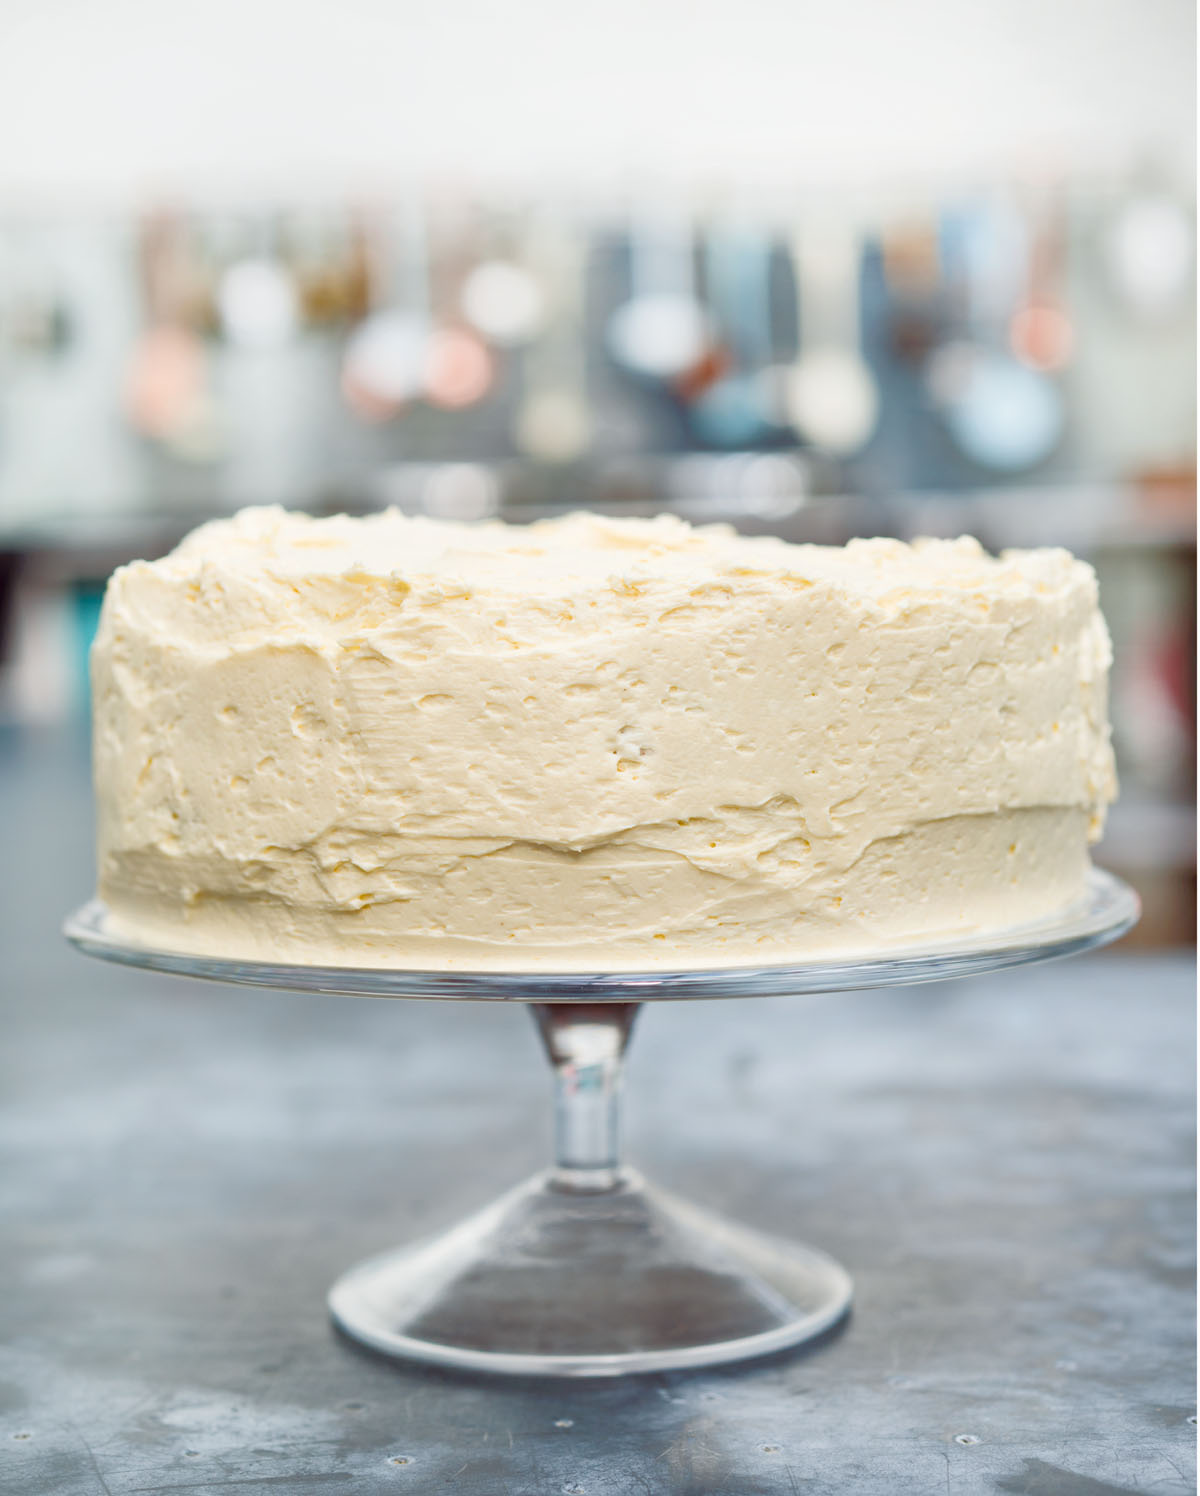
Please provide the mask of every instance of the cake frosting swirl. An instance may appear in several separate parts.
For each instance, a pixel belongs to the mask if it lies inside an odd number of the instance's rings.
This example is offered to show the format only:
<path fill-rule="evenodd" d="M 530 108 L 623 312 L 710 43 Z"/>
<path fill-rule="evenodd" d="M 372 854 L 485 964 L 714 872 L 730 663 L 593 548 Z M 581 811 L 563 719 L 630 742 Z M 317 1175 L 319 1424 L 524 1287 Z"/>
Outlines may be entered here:
<path fill-rule="evenodd" d="M 354 520 L 255 509 L 200 527 L 164 560 L 125 565 L 110 580 L 92 659 L 100 893 L 123 934 L 186 951 L 331 964 L 561 971 L 762 964 L 967 934 L 1039 918 L 1078 899 L 1115 784 L 1105 701 L 1110 649 L 1091 569 L 1060 549 L 986 555 L 975 540 L 860 540 L 838 549 L 739 536 L 726 527 L 576 514 L 527 526 L 459 525 L 387 512 Z"/>

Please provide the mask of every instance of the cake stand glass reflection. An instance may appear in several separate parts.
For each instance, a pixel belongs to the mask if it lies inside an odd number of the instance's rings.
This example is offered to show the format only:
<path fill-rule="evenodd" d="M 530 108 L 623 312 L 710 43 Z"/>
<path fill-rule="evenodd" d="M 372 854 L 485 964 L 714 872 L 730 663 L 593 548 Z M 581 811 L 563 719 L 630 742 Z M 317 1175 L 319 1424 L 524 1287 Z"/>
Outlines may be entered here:
<path fill-rule="evenodd" d="M 128 943 L 113 933 L 104 905 L 92 901 L 65 922 L 66 936 L 86 954 L 149 970 L 249 985 L 353 995 L 512 1001 L 529 1003 L 555 1076 L 556 1154 L 554 1165 L 446 1233 L 366 1260 L 340 1277 L 328 1296 L 333 1319 L 346 1334 L 385 1354 L 448 1366 L 503 1373 L 599 1376 L 715 1365 L 781 1350 L 817 1337 L 844 1317 L 852 1298 L 851 1278 L 838 1263 L 814 1248 L 759 1234 L 659 1190 L 619 1161 L 618 1130 L 622 1056 L 643 1001 L 816 993 L 941 980 L 1049 960 L 1103 945 L 1128 930 L 1139 916 L 1138 898 L 1119 879 L 1094 869 L 1083 901 L 1050 920 L 974 939 L 874 954 L 869 958 L 721 970 L 577 974 L 425 971 L 304 966 L 190 955 Z"/>

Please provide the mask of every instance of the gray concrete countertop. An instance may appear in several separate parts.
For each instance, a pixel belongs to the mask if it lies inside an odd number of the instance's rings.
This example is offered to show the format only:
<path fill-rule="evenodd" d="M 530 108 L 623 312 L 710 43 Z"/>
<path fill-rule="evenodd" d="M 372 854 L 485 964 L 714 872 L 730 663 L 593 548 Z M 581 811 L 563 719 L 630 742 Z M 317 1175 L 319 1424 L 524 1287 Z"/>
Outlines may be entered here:
<path fill-rule="evenodd" d="M 135 1493 L 461 1493 L 465 1496 L 751 1496 L 1175 1493 L 1193 1490 L 1193 968 L 1186 956 L 1108 954 L 955 984 L 828 997 L 666 1005 L 644 1015 L 628 1067 L 628 1153 L 654 1180 L 750 1224 L 825 1247 L 854 1273 L 859 1297 L 849 1324 L 809 1350 L 724 1370 L 590 1383 L 491 1380 L 386 1362 L 337 1337 L 326 1322 L 323 1294 L 338 1272 L 366 1254 L 442 1227 L 544 1163 L 549 1143 L 549 1078 L 528 1018 L 517 1009 L 302 996 L 215 987 L 120 970 L 75 956 L 56 935 L 61 916 L 91 892 L 85 755 L 78 739 L 0 738 L 0 815 L 8 849 L 0 898 L 3 1076 L 0 1124 L 4 1297 L 0 1312 L 0 1491 L 18 1496 L 131 1496 Z"/>

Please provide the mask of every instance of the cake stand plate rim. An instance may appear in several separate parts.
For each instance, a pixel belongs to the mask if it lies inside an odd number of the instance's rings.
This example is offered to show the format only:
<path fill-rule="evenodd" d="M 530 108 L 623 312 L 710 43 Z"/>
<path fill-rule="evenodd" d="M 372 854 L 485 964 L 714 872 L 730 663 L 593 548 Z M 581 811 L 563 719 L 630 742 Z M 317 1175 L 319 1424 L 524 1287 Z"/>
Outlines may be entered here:
<path fill-rule="evenodd" d="M 652 1000 L 812 994 L 943 980 L 1062 958 L 1112 943 L 1135 925 L 1142 911 L 1136 892 L 1117 875 L 1094 867 L 1089 870 L 1086 896 L 1070 909 L 1044 921 L 939 944 L 907 944 L 876 950 L 867 955 L 763 965 L 672 970 L 576 972 L 389 968 L 369 966 L 332 967 L 193 954 L 132 943 L 107 930 L 108 911 L 101 900 L 90 900 L 63 921 L 63 934 L 81 953 L 135 968 L 232 984 L 341 995 L 454 1000 L 637 1002 Z"/>

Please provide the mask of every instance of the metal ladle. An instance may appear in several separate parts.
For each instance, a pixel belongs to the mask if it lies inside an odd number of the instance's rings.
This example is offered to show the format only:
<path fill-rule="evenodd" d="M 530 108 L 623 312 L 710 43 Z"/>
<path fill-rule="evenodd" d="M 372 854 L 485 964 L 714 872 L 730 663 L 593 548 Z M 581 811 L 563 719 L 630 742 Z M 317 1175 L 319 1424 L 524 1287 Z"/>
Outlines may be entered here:
<path fill-rule="evenodd" d="M 586 392 L 586 356 L 583 325 L 583 250 L 578 231 L 559 223 L 544 223 L 530 238 L 529 257 L 545 290 L 550 318 L 541 338 L 527 349 L 524 360 L 525 390 L 516 414 L 513 433 L 518 448 L 542 462 L 565 463 L 578 459 L 590 446 L 593 425 Z"/>
<path fill-rule="evenodd" d="M 691 407 L 691 419 L 702 437 L 715 445 L 729 449 L 751 447 L 774 430 L 767 385 L 763 377 L 770 365 L 772 334 L 770 308 L 771 245 L 762 235 L 744 228 L 718 232 L 709 239 L 707 258 L 710 294 L 734 359 L 734 366 L 706 388 Z"/>
<path fill-rule="evenodd" d="M 373 224 L 371 281 L 373 308 L 349 336 L 343 356 L 342 390 L 350 406 L 364 419 L 382 420 L 398 414 L 406 404 L 423 392 L 431 329 L 426 241 L 422 206 L 414 197 L 406 204 L 397 219 Z"/>
<path fill-rule="evenodd" d="M 786 416 L 799 436 L 817 449 L 838 456 L 848 456 L 861 449 L 873 434 L 879 413 L 879 395 L 874 377 L 861 352 L 859 273 L 861 256 L 859 236 L 847 223 L 828 221 L 808 226 L 792 235 L 790 248 L 798 310 L 800 353 L 782 380 Z"/>
<path fill-rule="evenodd" d="M 712 341 L 712 324 L 705 309 L 696 297 L 691 226 L 684 215 L 668 205 L 643 210 L 634 221 L 630 237 L 631 296 L 609 318 L 607 342 L 613 358 L 630 372 L 665 382 L 685 375 L 702 360 Z"/>

